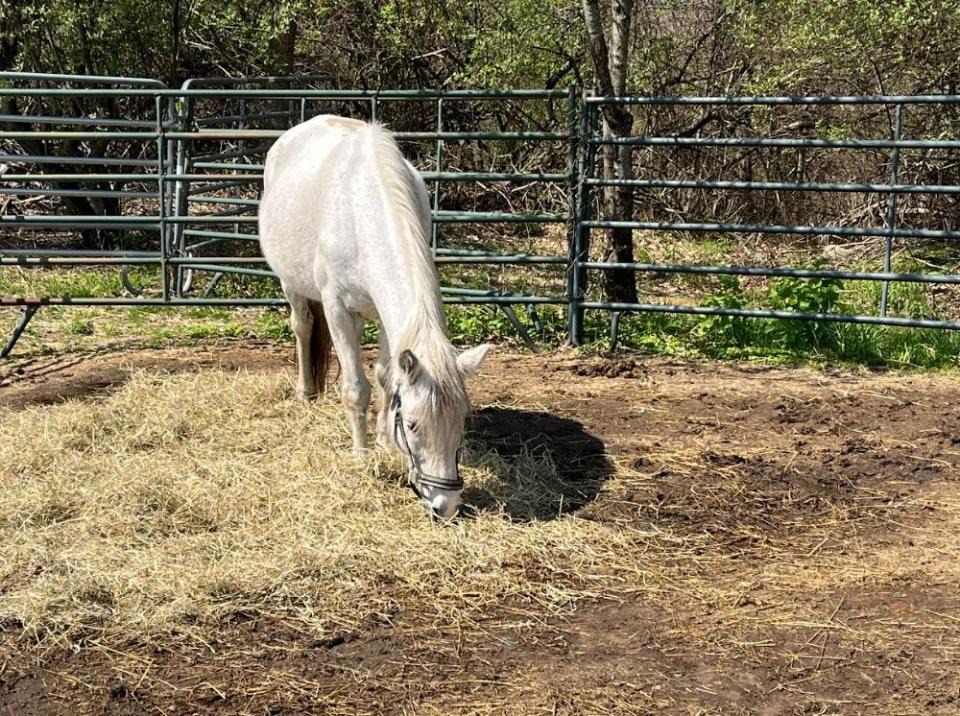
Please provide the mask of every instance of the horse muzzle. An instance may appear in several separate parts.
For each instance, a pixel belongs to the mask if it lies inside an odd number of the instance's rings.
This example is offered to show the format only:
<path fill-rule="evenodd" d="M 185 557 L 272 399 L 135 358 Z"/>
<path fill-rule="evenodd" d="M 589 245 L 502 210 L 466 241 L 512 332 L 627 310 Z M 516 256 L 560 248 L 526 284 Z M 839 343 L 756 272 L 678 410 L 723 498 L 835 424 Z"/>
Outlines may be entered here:
<path fill-rule="evenodd" d="M 417 496 L 424 511 L 431 519 L 450 520 L 456 516 L 461 503 L 460 489 L 452 490 L 439 489 L 431 486 L 427 487 L 418 485 L 412 476 L 410 484 L 411 488 Z"/>

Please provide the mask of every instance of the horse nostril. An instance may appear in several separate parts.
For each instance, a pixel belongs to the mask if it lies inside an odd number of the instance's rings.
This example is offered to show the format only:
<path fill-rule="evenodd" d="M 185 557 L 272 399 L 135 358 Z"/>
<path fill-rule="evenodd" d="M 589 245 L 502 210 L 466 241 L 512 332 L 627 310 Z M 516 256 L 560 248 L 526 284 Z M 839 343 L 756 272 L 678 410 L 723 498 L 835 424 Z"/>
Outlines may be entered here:
<path fill-rule="evenodd" d="M 460 501 L 458 497 L 454 497 L 447 495 L 439 495 L 434 498 L 432 505 L 434 512 L 444 519 L 451 519 L 457 515 Z"/>
<path fill-rule="evenodd" d="M 448 517 L 447 512 L 447 499 L 442 495 L 436 495 L 431 502 L 431 506 L 433 511 L 439 518 L 443 519 Z"/>

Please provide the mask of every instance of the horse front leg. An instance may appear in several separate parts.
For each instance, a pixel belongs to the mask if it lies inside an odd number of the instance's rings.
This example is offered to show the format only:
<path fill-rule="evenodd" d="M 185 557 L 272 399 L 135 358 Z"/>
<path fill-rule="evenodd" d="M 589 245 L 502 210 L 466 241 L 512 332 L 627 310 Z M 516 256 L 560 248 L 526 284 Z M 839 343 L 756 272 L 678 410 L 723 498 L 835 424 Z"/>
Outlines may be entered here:
<path fill-rule="evenodd" d="M 351 313 L 336 299 L 328 300 L 325 296 L 323 305 L 332 341 L 341 366 L 341 400 L 347 412 L 350 422 L 354 453 L 363 454 L 367 448 L 367 420 L 366 416 L 370 401 L 370 384 L 365 375 L 360 358 L 360 342 L 363 326 L 363 320 L 361 316 Z"/>

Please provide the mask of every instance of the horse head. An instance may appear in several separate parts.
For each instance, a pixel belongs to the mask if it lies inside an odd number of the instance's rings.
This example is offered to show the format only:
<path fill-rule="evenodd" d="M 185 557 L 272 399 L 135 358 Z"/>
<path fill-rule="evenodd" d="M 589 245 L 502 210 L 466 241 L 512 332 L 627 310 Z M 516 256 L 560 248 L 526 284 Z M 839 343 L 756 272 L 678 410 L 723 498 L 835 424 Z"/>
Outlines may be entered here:
<path fill-rule="evenodd" d="M 465 388 L 466 379 L 476 373 L 490 346 L 485 344 L 465 351 L 449 361 L 424 360 L 409 349 L 399 353 L 394 370 L 395 379 L 388 417 L 392 438 L 397 447 L 409 460 L 409 483 L 429 515 L 443 519 L 451 519 L 460 507 L 463 484 L 458 466 L 469 402 Z"/>

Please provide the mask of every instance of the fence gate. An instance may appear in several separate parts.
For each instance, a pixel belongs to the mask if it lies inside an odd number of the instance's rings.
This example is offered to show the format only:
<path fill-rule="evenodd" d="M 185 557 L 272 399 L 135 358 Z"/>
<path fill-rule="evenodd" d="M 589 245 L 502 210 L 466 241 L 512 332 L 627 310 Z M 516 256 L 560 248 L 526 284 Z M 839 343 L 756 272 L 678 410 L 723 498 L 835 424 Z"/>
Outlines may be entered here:
<path fill-rule="evenodd" d="M 960 123 L 960 96 L 920 96 L 826 97 L 589 97 L 583 101 L 583 170 L 572 270 L 576 300 L 572 306 L 571 333 L 577 343 L 582 336 L 584 311 L 609 311 L 614 345 L 621 313 L 626 311 L 838 322 L 960 330 L 955 309 L 950 319 L 894 314 L 890 288 L 897 284 L 958 285 L 960 276 L 933 271 L 912 251 L 955 251 L 960 232 L 954 229 L 960 216 L 960 173 L 957 169 Z M 711 277 L 742 277 L 750 281 L 789 279 L 836 282 L 840 287 L 863 281 L 879 288 L 853 312 L 804 309 L 800 300 L 793 310 L 746 308 L 718 300 L 718 284 L 697 283 Z M 629 271 L 641 276 L 641 287 L 652 284 L 671 300 L 659 302 L 611 303 L 588 288 L 588 277 L 612 271 Z M 592 237 L 601 231 L 621 228 L 634 231 L 634 243 L 649 260 L 627 263 L 604 260 L 591 255 Z M 598 192 L 623 186 L 640 198 L 634 216 L 595 216 Z M 627 138 L 603 136 L 598 127 L 603 108 L 612 104 L 633 111 L 638 132 Z M 638 177 L 605 179 L 597 166 L 603 151 L 631 150 Z M 828 258 L 833 267 L 784 265 L 796 246 Z M 712 241 L 725 243 L 722 257 L 740 264 L 721 264 L 702 247 Z M 895 265 L 895 249 L 905 249 L 904 270 Z M 753 244 L 755 251 L 734 251 L 730 243 Z M 863 136 L 847 136 L 853 116 Z M 838 182 L 833 177 L 845 173 L 858 175 Z M 860 241 L 853 250 L 843 245 Z"/>
<path fill-rule="evenodd" d="M 7 171 L 0 175 L 0 191 L 11 198 L 0 217 L 0 267 L 86 266 L 120 271 L 125 291 L 112 296 L 1 295 L 0 305 L 22 307 L 20 318 L 2 353 L 7 356 L 34 313 L 43 306 L 70 305 L 147 306 L 284 306 L 278 285 L 257 248 L 256 218 L 265 152 L 288 127 L 325 112 L 386 121 L 432 191 L 434 225 L 432 240 L 445 303 L 499 306 L 524 338 L 532 343 L 514 308 L 523 306 L 536 319 L 539 304 L 569 305 L 568 255 L 575 219 L 572 192 L 576 182 L 576 96 L 573 90 L 453 91 L 311 89 L 312 78 L 190 79 L 176 90 L 150 80 L 0 73 L 0 80 L 31 83 L 29 87 L 0 87 L 0 94 L 16 111 L 0 118 L 0 142 Z M 458 280 L 465 267 L 477 275 Z M 526 280 L 538 270 L 543 281 Z"/>

